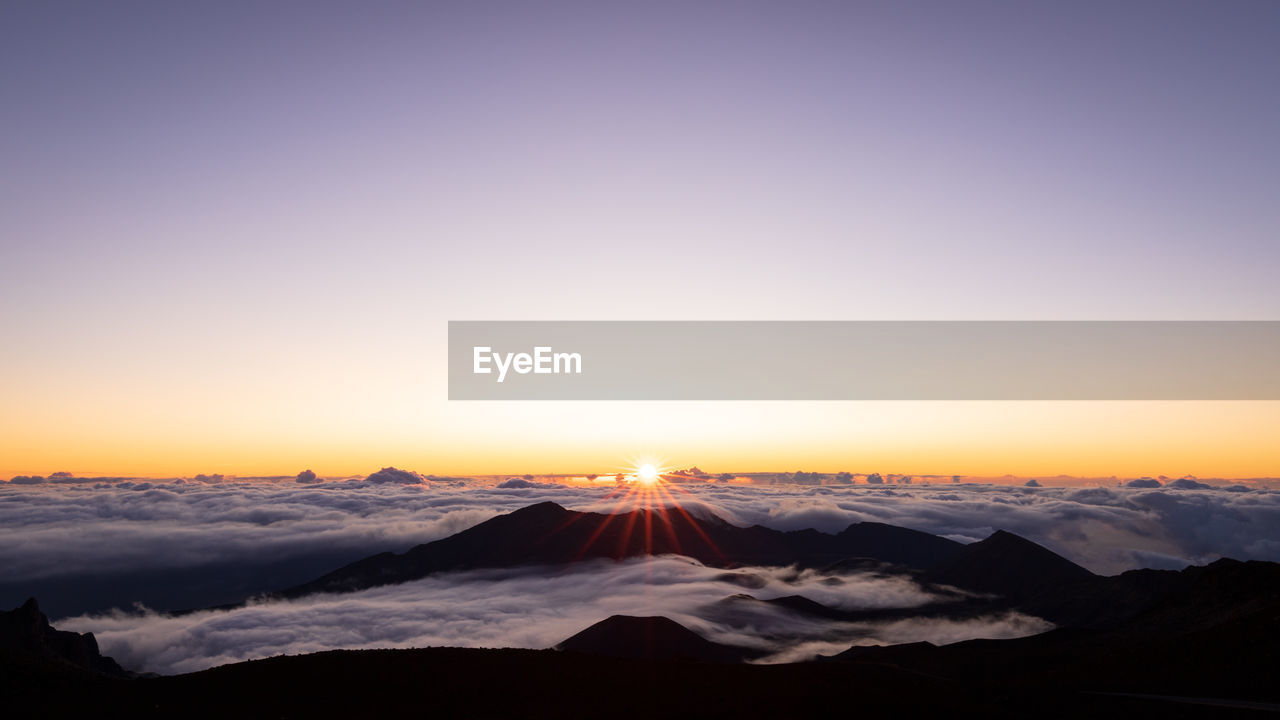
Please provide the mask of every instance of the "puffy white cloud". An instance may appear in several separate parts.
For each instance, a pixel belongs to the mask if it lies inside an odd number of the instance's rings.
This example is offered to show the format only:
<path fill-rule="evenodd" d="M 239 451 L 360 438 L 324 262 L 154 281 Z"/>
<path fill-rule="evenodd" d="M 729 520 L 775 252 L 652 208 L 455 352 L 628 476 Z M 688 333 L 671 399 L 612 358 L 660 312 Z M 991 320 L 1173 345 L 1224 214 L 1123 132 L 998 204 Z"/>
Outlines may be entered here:
<path fill-rule="evenodd" d="M 1170 489 L 1193 490 L 1203 490 L 1212 489 L 1213 486 L 1198 481 L 1191 478 L 1180 478 L 1166 483 L 1165 487 Z"/>
<path fill-rule="evenodd" d="M 417 472 L 401 470 L 394 467 L 386 467 L 367 476 L 366 481 L 372 483 L 427 484 L 426 478 Z"/>
<path fill-rule="evenodd" d="M 500 483 L 496 487 L 499 489 L 545 489 L 557 487 L 552 483 L 541 483 L 527 479 L 514 477 Z"/>

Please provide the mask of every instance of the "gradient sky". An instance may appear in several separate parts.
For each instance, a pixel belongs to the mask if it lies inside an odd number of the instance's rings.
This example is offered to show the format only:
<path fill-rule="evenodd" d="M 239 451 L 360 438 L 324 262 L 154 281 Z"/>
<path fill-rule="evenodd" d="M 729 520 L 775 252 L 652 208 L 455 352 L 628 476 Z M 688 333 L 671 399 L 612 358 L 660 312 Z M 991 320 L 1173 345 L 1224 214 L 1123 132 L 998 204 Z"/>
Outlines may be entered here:
<path fill-rule="evenodd" d="M 1280 4 L 1272 2 L 797 2 L 664 3 L 2 2 L 0 15 L 0 476 L 67 470 L 78 474 L 361 473 L 389 464 L 437 473 L 593 471 L 645 453 L 714 470 L 793 469 L 936 473 L 1280 475 L 1280 403 L 448 403 L 444 340 L 449 319 L 1276 319 L 1280 304 Z"/>

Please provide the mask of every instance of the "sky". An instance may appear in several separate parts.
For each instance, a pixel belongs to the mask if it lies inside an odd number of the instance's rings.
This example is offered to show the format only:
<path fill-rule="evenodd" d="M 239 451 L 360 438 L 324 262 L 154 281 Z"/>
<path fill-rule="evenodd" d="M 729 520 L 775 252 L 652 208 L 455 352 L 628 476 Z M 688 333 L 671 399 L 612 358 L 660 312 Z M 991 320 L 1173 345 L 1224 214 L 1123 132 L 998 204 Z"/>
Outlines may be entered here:
<path fill-rule="evenodd" d="M 714 471 L 786 470 L 980 474 L 1280 476 L 1280 403 L 451 403 L 445 398 L 447 320 L 698 319 L 1275 319 L 1280 305 L 1280 142 L 1280 5 L 1240 2 L 1012 3 L 979 2 L 427 3 L 0 3 L 0 477 L 66 471 L 84 475 L 190 476 L 201 473 L 353 475 L 390 464 L 433 473 L 607 472 L 640 453 Z"/>

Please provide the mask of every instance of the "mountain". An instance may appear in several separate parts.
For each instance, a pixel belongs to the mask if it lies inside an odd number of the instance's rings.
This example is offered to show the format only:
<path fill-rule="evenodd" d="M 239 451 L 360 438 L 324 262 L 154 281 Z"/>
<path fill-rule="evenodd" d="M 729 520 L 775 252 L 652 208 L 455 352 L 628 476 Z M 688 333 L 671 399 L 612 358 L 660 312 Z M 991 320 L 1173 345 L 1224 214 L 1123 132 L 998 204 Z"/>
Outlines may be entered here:
<path fill-rule="evenodd" d="M 0 653 L 6 666 L 12 663 L 47 666 L 67 671 L 85 671 L 115 676 L 128 675 L 112 658 L 101 655 L 93 633 L 78 633 L 58 630 L 50 625 L 47 618 L 40 610 L 35 598 L 30 598 L 22 606 L 10 611 L 0 611 Z"/>
<path fill-rule="evenodd" d="M 870 560 L 901 565 L 912 568 L 929 568 L 962 551 L 963 544 L 920 531 L 877 522 L 858 522 L 850 525 L 835 537 L 844 546 L 857 551 L 847 553 L 836 563 L 848 566 L 859 560 L 863 561 Z"/>
<path fill-rule="evenodd" d="M 760 656 L 756 651 L 712 642 L 674 621 L 663 616 L 641 617 L 615 615 L 593 625 L 565 640 L 556 646 L 558 650 L 592 655 L 649 660 L 687 660 L 705 662 L 737 662 Z"/>
<path fill-rule="evenodd" d="M 614 514 L 571 511 L 551 502 L 543 502 L 494 518 L 449 537 L 415 547 L 402 554 L 383 553 L 352 563 L 310 582 L 281 591 L 280 596 L 295 597 L 317 592 L 343 592 L 412 580 L 443 571 L 535 565 L 557 565 L 598 558 L 620 559 L 645 555 L 676 554 L 691 557 L 709 566 L 729 568 L 744 565 L 821 567 L 853 558 L 870 558 L 876 561 L 924 569 L 949 559 L 964 548 L 960 543 L 918 531 L 877 523 L 858 523 L 835 535 L 809 530 L 784 532 L 757 526 L 740 528 L 717 518 L 699 519 L 678 508 L 643 510 Z"/>
<path fill-rule="evenodd" d="M 996 596 L 986 600 L 987 609 L 1005 608 L 1044 618 L 1062 627 L 1105 629 L 1118 627 L 1174 597 L 1185 596 L 1204 600 L 1211 591 L 1196 585 L 1225 577 L 1234 561 L 1224 560 L 1211 566 L 1187 568 L 1181 571 L 1135 570 L 1115 576 L 1098 576 L 1043 547 L 1011 533 L 998 531 L 986 539 L 966 546 L 959 552 L 921 574 L 921 579 L 933 583 Z M 1171 624 L 1178 628 L 1195 619 L 1195 613 L 1186 613 Z M 980 608 L 985 604 L 981 598 L 957 604 Z M 1265 596 L 1258 587 L 1245 597 Z M 958 607 L 943 610 L 954 615 Z M 923 615 L 936 607 L 921 608 Z M 1229 599 L 1218 597 L 1219 604 Z"/>
<path fill-rule="evenodd" d="M 1181 571 L 1135 570 L 1111 577 L 1098 576 L 1032 542 L 1001 530 L 985 540 L 968 546 L 948 560 L 914 577 L 928 585 L 936 598 L 932 602 L 912 607 L 845 609 L 826 606 L 800 594 L 760 600 L 750 595 L 734 595 L 720 600 L 706 610 L 729 620 L 736 609 L 757 602 L 799 615 L 848 622 L 876 622 L 935 619 L 958 621 L 1012 611 L 1047 619 L 1059 627 L 1094 630 L 1161 628 L 1167 633 L 1201 627 L 1204 622 L 1216 628 L 1228 616 L 1247 615 L 1268 607 L 1280 607 L 1275 595 L 1280 592 L 1280 564 L 1221 560 L 1205 567 L 1189 567 Z M 950 586 L 965 592 L 946 592 Z"/>
<path fill-rule="evenodd" d="M 936 647 L 920 643 L 879 648 L 855 647 L 833 658 L 841 662 L 890 663 L 907 671 L 946 678 L 958 683 L 1018 683 L 1028 688 L 1072 686 L 1093 691 L 1163 695 L 1197 701 L 1207 698 L 1246 698 L 1270 700 L 1269 710 L 1280 710 L 1280 698 L 1273 681 L 1280 664 L 1280 563 L 1221 560 L 1209 565 L 1170 573 L 1135 572 L 1112 578 L 1097 578 L 1071 587 L 1086 589 L 1086 599 L 1066 597 L 1065 602 L 1094 602 L 1093 596 L 1109 588 L 1144 587 L 1151 601 L 1124 619 L 1096 627 L 1063 628 L 1033 636 L 1008 640 L 974 640 Z"/>
<path fill-rule="evenodd" d="M 1243 562 L 1229 559 L 1221 559 L 1205 566 L 1187 568 L 1177 574 L 1178 582 L 1166 584 L 1170 589 L 1161 599 L 1133 616 L 1126 626 L 1128 633 L 1168 637 L 1178 634 L 1224 633 L 1226 628 L 1243 629 L 1242 635 L 1253 637 L 1256 644 L 1265 633 L 1280 634 L 1280 564 L 1260 561 Z M 1280 658 L 1280 649 L 1272 657 Z"/>
<path fill-rule="evenodd" d="M 1101 578 L 1025 539 L 999 531 L 985 541 L 957 548 L 911 575 L 937 591 L 943 582 L 969 591 L 917 608 L 839 610 L 798 595 L 762 600 L 740 594 L 715 603 L 749 621 L 761 604 L 790 613 L 856 622 L 867 620 L 918 621 L 1014 609 L 1052 619 L 1060 628 L 1017 639 L 854 647 L 822 662 L 753 665 L 750 650 L 714 643 L 668 618 L 612 616 L 564 640 L 557 651 L 457 649 L 339 651 L 255 660 L 173 677 L 128 677 L 98 651 L 92 636 L 54 630 L 33 600 L 0 617 L 0 707 L 19 717 L 106 716 L 164 717 L 244 714 L 297 717 L 433 711 L 441 716 L 612 717 L 810 716 L 855 701 L 859 714 L 871 716 L 1092 717 L 1199 717 L 1234 710 L 1280 710 L 1274 675 L 1280 667 L 1280 563 L 1223 561 L 1177 571 L 1142 570 Z M 668 532 L 655 515 L 575 513 L 545 504 L 502 516 L 445 540 L 415 548 L 422 567 L 484 567 L 476 563 L 616 556 L 591 546 L 601 538 L 628 539 L 613 527 L 651 523 L 655 534 Z M 703 520 L 669 529 L 677 540 L 700 530 L 729 564 L 736 557 L 792 557 L 817 567 L 844 566 L 831 555 L 871 548 L 870 540 L 808 532 L 782 533 Z M 410 554 L 374 556 L 394 571 Z M 877 539 L 889 534 L 872 527 L 856 531 Z M 751 587 L 749 573 L 729 572 L 743 585 Z"/>
<path fill-rule="evenodd" d="M 310 717 L 430 714 L 442 717 L 613 718 L 820 717 L 837 708 L 853 708 L 860 717 L 1104 718 L 1117 717 L 1218 717 L 1280 710 L 1280 691 L 1273 680 L 1280 665 L 1280 564 L 1223 561 L 1170 574 L 1136 573 L 1123 582 L 1165 586 L 1161 597 L 1114 628 L 1059 630 L 1010 640 L 975 640 L 937 646 L 926 643 L 854 648 L 829 661 L 767 665 L 708 661 L 692 667 L 686 658 L 705 658 L 709 642 L 666 618 L 610 618 L 564 641 L 563 651 L 442 648 L 321 652 L 242 662 L 177 676 L 123 679 L 87 672 L 76 682 L 53 687 L 0 672 L 0 703 L 13 717 L 231 717 Z M 811 603 L 791 600 L 779 605 L 816 610 Z M 637 659 L 636 648 L 652 648 L 651 659 Z"/>
<path fill-rule="evenodd" d="M 756 526 L 741 529 L 717 518 L 699 519 L 677 508 L 608 514 L 573 511 L 547 501 L 493 518 L 450 537 L 415 547 L 402 554 L 384 553 L 347 565 L 310 582 L 279 592 L 278 597 L 297 597 L 318 592 L 343 592 L 414 580 L 436 572 L 531 565 L 564 565 L 587 559 L 612 559 L 672 553 L 692 557 L 709 566 L 729 568 L 756 565 L 859 569 L 908 575 L 926 585 L 938 599 L 921 607 L 847 610 L 824 607 L 801 596 L 764 601 L 798 614 L 853 623 L 919 618 L 959 620 L 1013 610 L 1045 619 L 1061 627 L 1102 629 L 1117 627 L 1189 585 L 1197 571 L 1138 570 L 1103 578 L 1023 537 L 1001 530 L 969 546 L 914 530 L 877 523 L 857 523 L 834 535 L 811 530 L 784 532 Z M 749 575 L 724 575 L 747 588 L 759 587 Z"/>
<path fill-rule="evenodd" d="M 993 593 L 1012 600 L 1022 600 L 1044 592 L 1087 581 L 1098 577 L 1086 569 L 1033 542 L 1009 532 L 998 530 L 986 539 L 966 546 L 951 557 L 933 567 L 925 574 L 925 579 L 938 584 L 951 585 L 975 592 Z"/>

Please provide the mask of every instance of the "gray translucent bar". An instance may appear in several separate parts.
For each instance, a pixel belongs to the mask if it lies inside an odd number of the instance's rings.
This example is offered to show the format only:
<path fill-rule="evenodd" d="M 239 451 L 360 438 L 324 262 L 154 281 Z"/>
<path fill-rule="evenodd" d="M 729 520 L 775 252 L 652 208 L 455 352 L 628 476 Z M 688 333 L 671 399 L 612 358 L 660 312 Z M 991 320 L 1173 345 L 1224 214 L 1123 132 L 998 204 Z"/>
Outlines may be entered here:
<path fill-rule="evenodd" d="M 1280 400 L 1280 321 L 675 321 L 453 321 L 449 323 L 449 399 L 455 400 Z M 477 373 L 477 352 L 489 373 Z M 503 360 L 508 372 L 498 381 Z"/>

